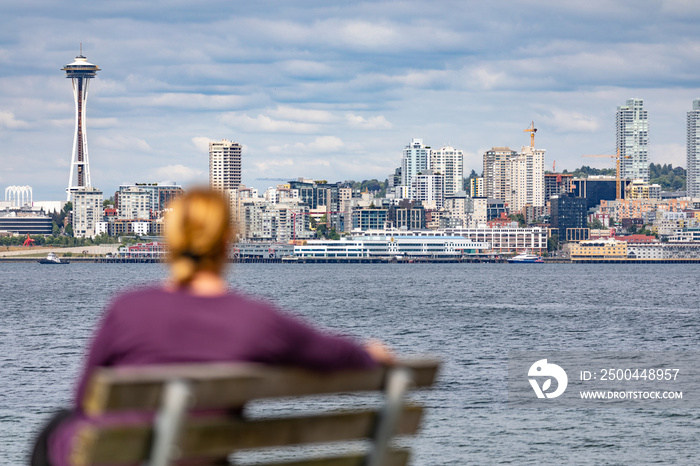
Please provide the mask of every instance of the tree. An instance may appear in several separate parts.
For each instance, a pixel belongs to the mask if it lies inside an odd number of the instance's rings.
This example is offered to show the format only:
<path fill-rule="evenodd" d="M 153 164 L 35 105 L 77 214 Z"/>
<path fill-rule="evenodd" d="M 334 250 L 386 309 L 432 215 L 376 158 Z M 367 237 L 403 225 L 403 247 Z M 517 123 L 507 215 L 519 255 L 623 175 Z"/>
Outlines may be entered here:
<path fill-rule="evenodd" d="M 527 226 L 524 216 L 522 213 L 516 213 L 518 214 L 513 214 L 509 215 L 509 218 L 514 221 L 517 221 L 519 227 L 523 228 Z"/>
<path fill-rule="evenodd" d="M 604 229 L 605 227 L 602 222 L 598 218 L 594 218 L 593 220 L 588 222 L 588 228 L 593 229 Z"/>
<path fill-rule="evenodd" d="M 548 251 L 555 251 L 559 249 L 559 246 L 558 235 L 552 235 L 548 240 L 547 247 Z"/>
<path fill-rule="evenodd" d="M 55 238 L 56 237 L 60 235 L 60 229 L 55 221 L 52 221 L 52 234 Z"/>

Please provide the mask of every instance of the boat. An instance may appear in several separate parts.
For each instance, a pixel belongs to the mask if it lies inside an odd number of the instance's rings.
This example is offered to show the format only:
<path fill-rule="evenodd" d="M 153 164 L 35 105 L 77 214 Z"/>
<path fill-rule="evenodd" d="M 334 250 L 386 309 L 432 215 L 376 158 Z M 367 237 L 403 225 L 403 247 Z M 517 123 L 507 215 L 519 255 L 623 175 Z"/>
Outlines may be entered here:
<path fill-rule="evenodd" d="M 508 259 L 507 262 L 512 263 L 545 263 L 541 256 L 529 253 L 530 252 L 525 252 L 518 255 Z"/>
<path fill-rule="evenodd" d="M 45 259 L 38 260 L 40 264 L 56 264 L 58 265 L 69 264 L 69 261 L 63 260 L 60 259 L 55 253 L 51 252 L 50 251 Z"/>

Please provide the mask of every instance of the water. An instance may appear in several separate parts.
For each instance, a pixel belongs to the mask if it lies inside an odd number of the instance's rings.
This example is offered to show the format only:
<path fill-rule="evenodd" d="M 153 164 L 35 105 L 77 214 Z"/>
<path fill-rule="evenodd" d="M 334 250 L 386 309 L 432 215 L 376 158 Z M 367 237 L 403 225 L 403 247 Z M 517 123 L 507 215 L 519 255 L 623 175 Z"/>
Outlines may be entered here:
<path fill-rule="evenodd" d="M 507 404 L 507 352 L 530 350 L 553 351 L 697 351 L 700 347 L 697 265 L 615 265 L 403 264 L 239 264 L 228 275 L 233 285 L 251 294 L 263 296 L 324 327 L 363 339 L 381 338 L 403 355 L 434 354 L 445 360 L 436 389 L 415 396 L 429 408 L 420 437 L 410 441 L 415 465 L 516 463 L 617 464 L 664 463 L 695 464 L 699 455 L 700 414 L 697 409 L 658 409 L 646 406 L 630 409 L 515 409 Z M 150 264 L 72 264 L 66 267 L 3 263 L 0 272 L 0 464 L 24 464 L 32 434 L 53 408 L 68 404 L 85 345 L 109 297 L 136 284 L 161 280 L 167 273 L 162 266 Z"/>

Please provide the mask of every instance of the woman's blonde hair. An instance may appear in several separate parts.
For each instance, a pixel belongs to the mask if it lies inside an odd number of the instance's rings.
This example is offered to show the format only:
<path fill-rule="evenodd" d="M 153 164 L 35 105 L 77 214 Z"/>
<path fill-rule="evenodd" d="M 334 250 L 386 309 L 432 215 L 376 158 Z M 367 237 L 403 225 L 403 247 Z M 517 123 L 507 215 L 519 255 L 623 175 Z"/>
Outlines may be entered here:
<path fill-rule="evenodd" d="M 198 271 L 208 271 L 220 274 L 227 260 L 227 242 L 233 234 L 228 203 L 222 194 L 206 188 L 198 188 L 189 190 L 170 203 L 171 211 L 166 215 L 165 234 L 168 245 L 172 276 L 178 286 L 187 286 Z"/>

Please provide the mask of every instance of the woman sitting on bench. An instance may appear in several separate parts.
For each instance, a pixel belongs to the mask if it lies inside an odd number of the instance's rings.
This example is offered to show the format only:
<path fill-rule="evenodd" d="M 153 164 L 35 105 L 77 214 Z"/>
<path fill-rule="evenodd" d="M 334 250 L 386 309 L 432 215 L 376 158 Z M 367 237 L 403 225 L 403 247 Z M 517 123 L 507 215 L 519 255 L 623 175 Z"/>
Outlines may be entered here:
<path fill-rule="evenodd" d="M 88 379 L 96 367 L 107 366 L 199 362 L 238 361 L 293 365 L 321 371 L 372 367 L 377 364 L 390 362 L 393 356 L 383 344 L 375 342 L 362 346 L 348 339 L 324 333 L 291 316 L 281 313 L 268 303 L 249 298 L 230 290 L 223 276 L 229 241 L 233 236 L 227 201 L 218 193 L 205 189 L 193 189 L 170 203 L 172 210 L 166 218 L 166 237 L 169 249 L 171 276 L 167 284 L 128 292 L 117 297 L 108 308 L 90 346 L 75 398 L 75 409 L 46 427 L 35 447 L 32 464 L 48 464 L 62 466 L 69 464 L 70 447 L 74 434 L 81 423 L 102 421 L 89 419 L 83 414 L 78 403 L 82 400 Z"/>

